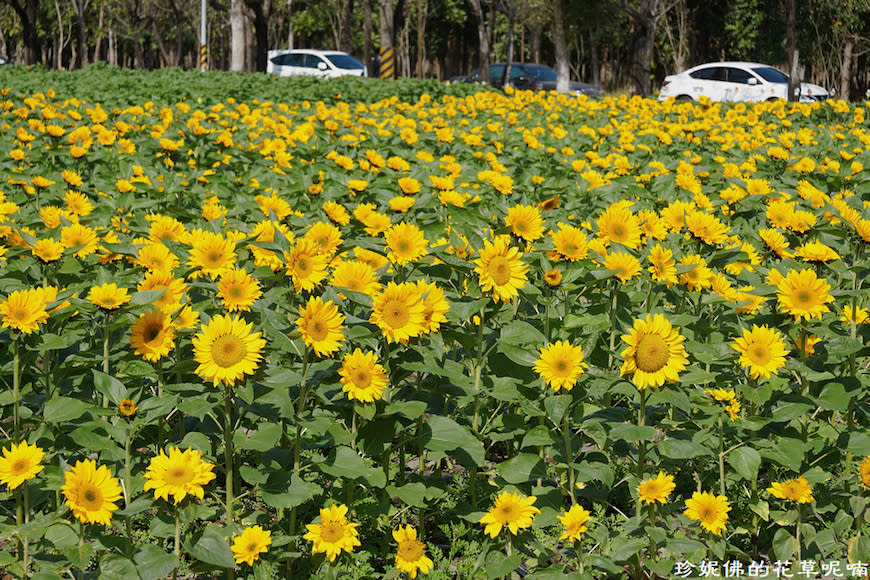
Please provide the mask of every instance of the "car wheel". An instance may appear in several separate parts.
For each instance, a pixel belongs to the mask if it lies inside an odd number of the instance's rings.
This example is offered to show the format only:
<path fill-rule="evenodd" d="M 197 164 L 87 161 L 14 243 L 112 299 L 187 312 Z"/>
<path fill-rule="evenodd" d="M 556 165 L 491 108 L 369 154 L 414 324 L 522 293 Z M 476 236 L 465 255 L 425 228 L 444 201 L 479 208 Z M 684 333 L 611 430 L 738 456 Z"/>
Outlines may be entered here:
<path fill-rule="evenodd" d="M 675 98 L 675 100 L 680 101 L 689 101 L 693 100 L 691 96 L 685 94 L 681 94 Z"/>

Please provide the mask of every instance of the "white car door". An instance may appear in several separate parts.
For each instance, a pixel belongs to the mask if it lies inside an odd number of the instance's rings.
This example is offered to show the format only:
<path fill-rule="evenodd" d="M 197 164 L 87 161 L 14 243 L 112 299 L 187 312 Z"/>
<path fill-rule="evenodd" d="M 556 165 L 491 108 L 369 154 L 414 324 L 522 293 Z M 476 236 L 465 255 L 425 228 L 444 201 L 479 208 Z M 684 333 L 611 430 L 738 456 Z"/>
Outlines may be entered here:
<path fill-rule="evenodd" d="M 764 87 L 761 80 L 749 71 L 739 68 L 729 67 L 727 70 L 728 85 L 733 88 L 733 101 L 759 101 L 764 100 Z"/>
<path fill-rule="evenodd" d="M 719 101 L 728 100 L 726 77 L 725 69 L 720 66 L 711 66 L 693 71 L 690 75 L 691 79 L 690 90 L 692 96 L 696 101 L 699 97 L 704 96 L 714 101 Z"/>

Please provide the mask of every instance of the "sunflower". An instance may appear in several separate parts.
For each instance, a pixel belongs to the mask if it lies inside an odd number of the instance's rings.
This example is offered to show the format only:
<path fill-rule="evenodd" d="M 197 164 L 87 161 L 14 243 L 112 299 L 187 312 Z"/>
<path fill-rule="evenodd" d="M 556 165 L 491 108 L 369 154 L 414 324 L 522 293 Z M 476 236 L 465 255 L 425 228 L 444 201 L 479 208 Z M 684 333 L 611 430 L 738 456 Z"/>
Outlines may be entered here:
<path fill-rule="evenodd" d="M 114 502 L 121 499 L 122 490 L 119 480 L 112 476 L 108 468 L 103 465 L 97 467 L 95 460 L 78 461 L 72 469 L 64 473 L 65 483 L 62 490 L 66 498 L 66 503 L 76 517 L 83 523 L 96 523 L 108 526 L 112 516 L 112 512 L 118 509 Z"/>
<path fill-rule="evenodd" d="M 517 249 L 509 246 L 509 242 L 503 237 L 497 237 L 494 242 L 484 241 L 484 249 L 480 251 L 480 257 L 473 262 L 476 266 L 475 271 L 479 276 L 479 282 L 482 290 L 486 292 L 491 290 L 495 301 L 510 302 L 526 284 L 528 267 L 522 260 L 522 253 Z"/>
<path fill-rule="evenodd" d="M 149 270 L 154 270 L 167 271 L 172 270 L 179 265 L 179 258 L 174 254 L 160 241 L 156 241 L 147 244 L 140 248 L 137 254 L 136 263 Z"/>
<path fill-rule="evenodd" d="M 322 208 L 328 219 L 334 223 L 340 226 L 348 225 L 350 221 L 350 216 L 345 207 L 338 203 L 333 201 L 328 201 L 323 204 Z"/>
<path fill-rule="evenodd" d="M 356 400 L 365 403 L 381 399 L 383 390 L 387 385 L 387 376 L 385 370 L 377 361 L 377 355 L 373 352 L 364 352 L 357 347 L 353 353 L 347 353 L 344 357 L 339 373 L 344 391 L 351 400 Z"/>
<path fill-rule="evenodd" d="M 247 374 L 253 374 L 258 367 L 262 357 L 261 353 L 266 344 L 266 340 L 262 338 L 260 332 L 252 333 L 253 324 L 235 315 L 217 315 L 206 325 L 202 327 L 200 333 L 193 337 L 194 357 L 199 364 L 195 372 L 205 380 L 232 385 Z"/>
<path fill-rule="evenodd" d="M 587 531 L 591 513 L 581 506 L 575 504 L 564 514 L 557 516 L 557 518 L 563 525 L 565 529 L 559 538 L 561 540 L 580 541 L 582 533 Z"/>
<path fill-rule="evenodd" d="M 583 362 L 584 354 L 582 346 L 575 346 L 568 342 L 559 340 L 542 349 L 535 364 L 535 370 L 555 392 L 561 388 L 570 391 L 580 376 L 589 365 Z"/>
<path fill-rule="evenodd" d="M 186 287 L 184 280 L 180 278 L 175 278 L 169 270 L 153 270 L 146 273 L 144 279 L 137 284 L 137 290 L 141 291 L 156 290 L 162 290 L 164 292 L 151 302 L 151 304 L 167 313 L 171 313 L 176 309 L 184 294 Z"/>
<path fill-rule="evenodd" d="M 789 352 L 780 333 L 774 329 L 770 329 L 767 325 L 758 326 L 753 324 L 752 329 L 743 329 L 743 337 L 735 338 L 731 346 L 740 354 L 739 362 L 741 366 L 748 369 L 751 377 L 755 379 L 763 378 L 767 379 L 785 364 L 785 356 Z"/>
<path fill-rule="evenodd" d="M 550 235 L 554 249 L 561 257 L 570 261 L 585 259 L 588 253 L 588 241 L 583 231 L 579 228 L 561 223 L 558 223 L 558 231 L 550 231 Z"/>
<path fill-rule="evenodd" d="M 641 266 L 639 261 L 633 256 L 625 252 L 608 252 L 605 258 L 603 265 L 604 269 L 615 271 L 615 277 L 624 283 L 629 281 L 641 272 Z"/>
<path fill-rule="evenodd" d="M 98 247 L 98 237 L 96 231 L 80 224 L 74 223 L 61 229 L 61 242 L 66 249 L 76 249 L 74 256 L 81 258 L 87 257 L 89 255 L 95 253 Z"/>
<path fill-rule="evenodd" d="M 370 322 L 378 326 L 389 342 L 397 342 L 406 343 L 411 338 L 418 336 L 425 331 L 425 306 L 417 290 L 417 285 L 411 281 L 398 284 L 390 281 L 384 291 L 374 296 Z"/>
<path fill-rule="evenodd" d="M 33 478 L 45 468 L 40 464 L 44 455 L 44 450 L 34 444 L 29 446 L 25 440 L 19 444 L 11 443 L 9 447 L 4 447 L 0 459 L 0 484 L 6 485 L 8 489 L 15 489 L 26 481 Z"/>
<path fill-rule="evenodd" d="M 320 509 L 320 524 L 305 524 L 308 531 L 302 538 L 313 543 L 313 553 L 325 552 L 327 558 L 333 563 L 343 550 L 351 554 L 355 547 L 361 545 L 356 528 L 359 524 L 350 522 L 346 516 L 348 509 L 345 504 Z"/>
<path fill-rule="evenodd" d="M 337 351 L 345 338 L 342 332 L 344 328 L 343 324 L 345 319 L 344 315 L 339 312 L 337 306 L 330 300 L 325 302 L 319 297 L 310 297 L 306 305 L 299 307 L 300 318 L 296 322 L 300 333 L 306 345 L 312 348 L 318 356 L 328 356 Z"/>
<path fill-rule="evenodd" d="M 333 270 L 329 284 L 336 288 L 342 288 L 367 295 L 371 297 L 381 289 L 378 276 L 374 268 L 368 263 L 357 260 L 340 261 Z"/>
<path fill-rule="evenodd" d="M 772 482 L 767 491 L 776 498 L 794 501 L 800 504 L 813 502 L 812 491 L 811 486 L 804 476 L 782 482 Z"/>
<path fill-rule="evenodd" d="M 159 309 L 153 309 L 140 315 L 137 321 L 131 329 L 130 343 L 136 354 L 151 362 L 156 362 L 168 354 L 174 346 L 174 330 L 168 315 Z"/>
<path fill-rule="evenodd" d="M 441 324 L 447 322 L 446 314 L 449 310 L 449 303 L 446 299 L 443 290 L 437 286 L 434 282 L 428 283 L 423 280 L 416 281 L 418 295 L 423 302 L 424 310 L 423 334 L 428 334 L 432 332 L 437 332 L 440 328 Z"/>
<path fill-rule="evenodd" d="M 432 560 L 426 556 L 425 551 L 426 545 L 417 539 L 417 530 L 409 525 L 407 525 L 392 531 L 393 538 L 398 544 L 395 560 L 395 565 L 399 572 L 406 572 L 411 579 L 416 578 L 418 571 L 427 575 L 434 564 Z"/>
<path fill-rule="evenodd" d="M 684 256 L 679 262 L 679 266 L 692 266 L 692 268 L 685 271 L 680 275 L 679 279 L 680 283 L 685 284 L 689 290 L 699 290 L 711 287 L 713 274 L 711 269 L 707 265 L 706 260 L 697 254 Z"/>
<path fill-rule="evenodd" d="M 236 564 L 246 563 L 250 566 L 253 566 L 254 562 L 259 559 L 260 555 L 267 552 L 272 542 L 270 530 L 264 530 L 260 525 L 256 525 L 245 528 L 240 535 L 235 537 L 231 547 L 235 560 Z"/>
<path fill-rule="evenodd" d="M 214 279 L 233 267 L 236 261 L 235 244 L 233 240 L 216 233 L 196 229 L 191 233 L 190 240 L 191 248 L 187 265 L 194 268 L 199 268 L 196 274 L 204 274 Z"/>
<path fill-rule="evenodd" d="M 707 245 L 715 245 L 724 242 L 728 233 L 728 227 L 714 216 L 702 211 L 692 211 L 685 215 L 685 224 L 690 233 Z"/>
<path fill-rule="evenodd" d="M 544 280 L 547 285 L 551 287 L 556 287 L 560 285 L 562 281 L 562 275 L 560 271 L 556 269 L 552 269 L 544 272 Z"/>
<path fill-rule="evenodd" d="M 632 374 L 632 380 L 638 389 L 642 390 L 649 386 L 660 387 L 666 382 L 677 382 L 678 373 L 684 371 L 688 362 L 687 355 L 682 342 L 686 339 L 679 334 L 679 329 L 672 327 L 671 323 L 661 314 L 647 315 L 646 320 L 636 319 L 629 334 L 622 336 L 622 341 L 629 345 L 621 354 L 625 361 L 620 370 L 620 376 Z"/>
<path fill-rule="evenodd" d="M 674 232 L 680 232 L 683 228 L 685 224 L 685 217 L 689 211 L 693 211 L 696 207 L 693 202 L 686 202 L 678 200 L 673 202 L 661 210 L 660 214 L 668 229 Z"/>
<path fill-rule="evenodd" d="M 428 254 L 426 247 L 428 243 L 419 227 L 405 222 L 401 222 L 390 227 L 385 234 L 385 239 L 389 252 L 388 257 L 392 262 L 402 265 L 416 261 Z"/>
<path fill-rule="evenodd" d="M 342 242 L 341 232 L 336 226 L 330 223 L 320 221 L 313 224 L 303 237 L 315 244 L 320 254 L 331 256 L 335 253 L 338 247 Z"/>
<path fill-rule="evenodd" d="M 653 279 L 659 282 L 663 282 L 669 287 L 678 284 L 676 264 L 673 257 L 673 252 L 669 249 L 665 248 L 660 244 L 656 244 L 650 251 L 648 257 L 651 264 L 648 269 Z"/>
<path fill-rule="evenodd" d="M 489 534 L 491 538 L 495 538 L 500 532 L 503 526 L 507 526 L 510 532 L 515 535 L 521 530 L 532 526 L 535 515 L 540 513 L 540 510 L 532 505 L 538 499 L 534 496 L 524 497 L 517 493 L 511 493 L 504 491 L 497 496 L 491 509 L 478 522 L 485 525 L 485 533 Z"/>
<path fill-rule="evenodd" d="M 859 467 L 859 471 L 861 479 L 865 486 L 870 487 L 870 456 L 867 456 L 862 462 Z"/>
<path fill-rule="evenodd" d="M 631 203 L 617 202 L 610 205 L 599 217 L 597 221 L 598 229 L 598 236 L 612 243 L 618 243 L 635 250 L 640 244 L 641 232 L 637 218 L 629 209 Z"/>
<path fill-rule="evenodd" d="M 320 253 L 318 244 L 310 239 L 302 238 L 295 245 L 285 256 L 287 271 L 291 276 L 296 292 L 310 291 L 326 277 L 326 266 L 329 260 L 329 256 Z"/>
<path fill-rule="evenodd" d="M 0 315 L 2 315 L 2 327 L 13 328 L 25 334 L 30 334 L 37 330 L 40 324 L 45 323 L 49 316 L 46 310 L 46 303 L 41 293 L 33 289 L 28 290 L 17 290 L 8 295 L 6 300 L 0 301 Z"/>
<path fill-rule="evenodd" d="M 535 206 L 525 205 L 517 205 L 510 208 L 507 215 L 504 220 L 506 225 L 510 227 L 513 234 L 529 242 L 535 241 L 543 236 L 544 232 L 540 211 Z"/>
<path fill-rule="evenodd" d="M 44 262 L 51 262 L 60 259 L 63 255 L 65 247 L 62 243 L 51 238 L 43 238 L 38 240 L 32 245 L 31 250 L 32 254 Z"/>
<path fill-rule="evenodd" d="M 390 209 L 398 213 L 407 213 L 415 203 L 415 198 L 403 195 L 390 198 L 389 203 Z"/>
<path fill-rule="evenodd" d="M 802 245 L 795 250 L 794 255 L 799 257 L 805 261 L 810 262 L 826 262 L 840 259 L 841 257 L 834 249 L 818 241 L 808 242 Z"/>
<path fill-rule="evenodd" d="M 204 497 L 203 486 L 212 481 L 216 476 L 213 472 L 214 465 L 202 460 L 202 452 L 189 448 L 183 452 L 177 447 L 171 445 L 167 456 L 162 449 L 157 457 L 152 457 L 145 474 L 144 491 L 154 490 L 154 498 L 169 501 L 169 496 L 172 495 L 176 506 L 188 495 L 194 496 L 200 499 Z"/>
<path fill-rule="evenodd" d="M 262 296 L 261 286 L 258 280 L 242 269 L 234 268 L 223 272 L 217 284 L 218 294 L 222 301 L 224 310 L 231 312 L 242 311 L 248 311 L 255 301 Z"/>
<path fill-rule="evenodd" d="M 640 483 L 638 487 L 638 495 L 640 500 L 648 504 L 652 504 L 656 502 L 663 504 L 667 503 L 668 497 L 675 489 L 674 479 L 672 475 L 666 474 L 660 470 L 658 474 L 655 478 L 650 478 Z"/>
<path fill-rule="evenodd" d="M 717 496 L 708 492 L 699 492 L 695 491 L 691 498 L 685 501 L 686 509 L 683 514 L 692 520 L 700 522 L 701 526 L 712 534 L 719 535 L 724 531 L 728 518 L 728 513 L 731 509 L 727 498 L 723 495 Z"/>
<path fill-rule="evenodd" d="M 421 191 L 421 183 L 414 178 L 410 177 L 400 177 L 398 180 L 398 185 L 402 192 L 406 195 L 413 195 Z"/>
<path fill-rule="evenodd" d="M 93 304 L 106 310 L 114 310 L 129 302 L 131 298 L 126 288 L 121 288 L 113 283 L 107 283 L 97 286 L 93 286 L 90 290 L 88 296 L 88 300 Z"/>
<path fill-rule="evenodd" d="M 134 416 L 138 409 L 136 402 L 132 400 L 127 398 L 123 398 L 118 404 L 118 408 L 119 412 L 122 416 L 126 418 L 130 418 Z"/>
<path fill-rule="evenodd" d="M 829 294 L 830 286 L 824 278 L 818 278 L 812 269 L 797 271 L 791 270 L 777 285 L 778 306 L 797 320 L 815 318 L 821 318 L 822 313 L 828 312 L 828 308 L 825 304 L 834 301 L 833 297 Z"/>
<path fill-rule="evenodd" d="M 867 323 L 870 319 L 870 314 L 866 308 L 858 307 L 853 308 L 853 305 L 845 305 L 839 321 L 849 324 L 853 323 L 857 325 Z"/>

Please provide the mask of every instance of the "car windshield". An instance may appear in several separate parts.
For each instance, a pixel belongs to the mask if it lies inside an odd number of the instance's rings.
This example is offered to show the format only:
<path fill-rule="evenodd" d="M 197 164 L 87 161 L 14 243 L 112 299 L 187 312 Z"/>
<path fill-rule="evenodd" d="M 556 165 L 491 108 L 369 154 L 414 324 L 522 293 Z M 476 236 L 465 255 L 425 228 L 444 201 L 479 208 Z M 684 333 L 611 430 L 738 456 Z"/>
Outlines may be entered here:
<path fill-rule="evenodd" d="M 777 83 L 788 84 L 788 77 L 780 71 L 770 67 L 760 67 L 751 69 L 769 83 Z"/>
<path fill-rule="evenodd" d="M 363 64 L 358 60 L 350 55 L 337 54 L 335 55 L 325 55 L 325 57 L 339 69 L 352 70 L 356 70 L 365 68 Z"/>

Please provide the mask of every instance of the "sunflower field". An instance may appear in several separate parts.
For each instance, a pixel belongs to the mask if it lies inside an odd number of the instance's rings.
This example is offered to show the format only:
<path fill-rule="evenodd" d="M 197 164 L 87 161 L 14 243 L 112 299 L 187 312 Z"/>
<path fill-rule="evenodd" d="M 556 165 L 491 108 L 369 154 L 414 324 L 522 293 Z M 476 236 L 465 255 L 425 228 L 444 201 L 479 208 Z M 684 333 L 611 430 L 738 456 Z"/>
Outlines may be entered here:
<path fill-rule="evenodd" d="M 124 73 L 97 66 L 78 76 L 4 66 L 0 80 L 0 409 L 0 573 L 33 578 L 528 578 L 815 577 L 864 577 L 870 564 L 870 381 L 868 251 L 870 240 L 869 103 L 751 104 L 677 103 L 615 95 L 598 101 L 561 95 L 355 78 L 325 83 L 213 73 Z M 130 92 L 107 90 L 119 78 L 130 79 Z"/>

